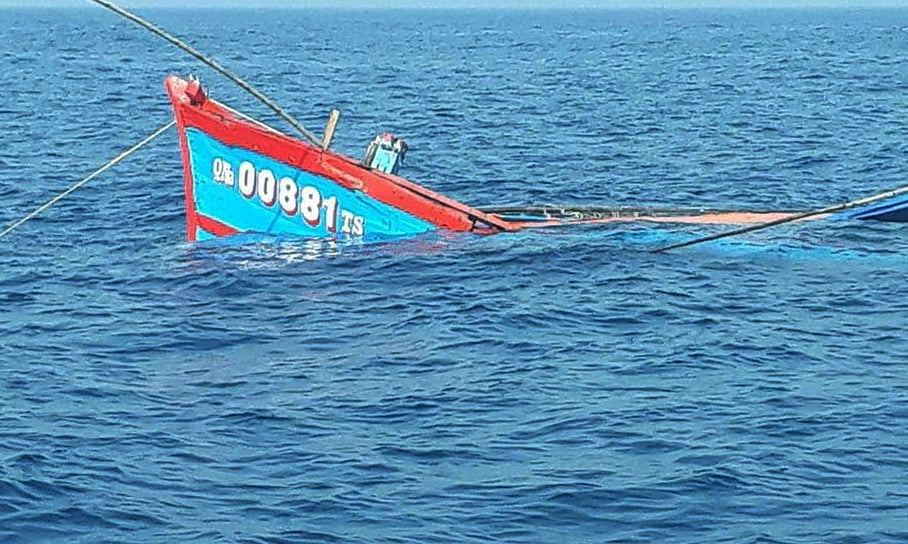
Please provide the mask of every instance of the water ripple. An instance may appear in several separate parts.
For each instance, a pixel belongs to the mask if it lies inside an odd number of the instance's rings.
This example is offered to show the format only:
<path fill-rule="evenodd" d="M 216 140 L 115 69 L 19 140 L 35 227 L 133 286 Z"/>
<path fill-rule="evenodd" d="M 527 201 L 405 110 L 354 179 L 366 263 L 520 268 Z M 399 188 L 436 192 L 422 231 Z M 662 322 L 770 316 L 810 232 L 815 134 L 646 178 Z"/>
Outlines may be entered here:
<path fill-rule="evenodd" d="M 903 226 L 841 222 L 792 225 L 665 255 L 647 250 L 716 230 L 702 226 L 622 225 L 487 237 L 444 233 L 373 246 L 247 237 L 193 246 L 183 242 L 182 172 L 174 134 L 163 138 L 5 240 L 0 300 L 0 542 L 552 542 L 905 542 L 908 498 L 904 485 L 908 392 Z M 356 157 L 375 133 L 390 129 L 410 140 L 407 176 L 474 204 L 612 203 L 793 210 L 842 201 L 905 182 L 903 10 L 495 11 L 146 10 L 142 12 L 258 85 L 311 127 L 321 126 L 332 105 L 345 111 L 335 146 Z M 171 118 L 160 83 L 169 72 L 200 74 L 213 96 L 279 125 L 260 105 L 173 48 L 98 9 L 0 10 L 0 63 L 7 69 L 0 118 L 4 226 L 25 214 Z"/>

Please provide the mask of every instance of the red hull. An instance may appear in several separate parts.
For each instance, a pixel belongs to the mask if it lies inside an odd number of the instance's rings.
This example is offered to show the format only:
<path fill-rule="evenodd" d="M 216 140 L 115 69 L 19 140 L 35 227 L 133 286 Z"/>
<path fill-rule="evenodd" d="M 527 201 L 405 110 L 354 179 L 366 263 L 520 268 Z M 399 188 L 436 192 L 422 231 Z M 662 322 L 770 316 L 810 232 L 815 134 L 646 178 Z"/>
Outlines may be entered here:
<path fill-rule="evenodd" d="M 194 241 L 199 227 L 217 236 L 235 234 L 236 230 L 214 218 L 197 213 L 193 191 L 193 174 L 186 134 L 186 129 L 193 128 L 211 136 L 227 146 L 245 149 L 298 169 L 330 180 L 341 187 L 367 195 L 371 198 L 412 215 L 439 228 L 455 231 L 494 232 L 518 230 L 519 226 L 439 194 L 399 177 L 367 168 L 356 160 L 284 135 L 239 117 L 234 112 L 213 100 L 206 99 L 188 82 L 176 76 L 169 76 L 164 84 L 172 103 L 180 138 L 186 199 L 187 234 L 189 240 Z"/>
<path fill-rule="evenodd" d="M 199 213 L 194 192 L 193 170 L 186 129 L 193 129 L 210 136 L 226 146 L 245 150 L 322 178 L 346 190 L 363 195 L 428 223 L 436 228 L 464 232 L 491 233 L 574 224 L 596 224 L 638 221 L 669 223 L 726 224 L 758 223 L 782 218 L 791 214 L 785 213 L 714 212 L 678 213 L 650 211 L 642 213 L 554 213 L 534 211 L 529 218 L 523 213 L 509 213 L 504 210 L 483 211 L 446 197 L 400 177 L 365 167 L 357 160 L 312 145 L 239 116 L 232 110 L 206 97 L 197 82 L 189 82 L 172 75 L 165 80 L 165 87 L 171 99 L 179 132 L 184 174 L 188 240 L 195 241 L 199 229 L 212 236 L 228 236 L 242 231 L 211 214 Z"/>

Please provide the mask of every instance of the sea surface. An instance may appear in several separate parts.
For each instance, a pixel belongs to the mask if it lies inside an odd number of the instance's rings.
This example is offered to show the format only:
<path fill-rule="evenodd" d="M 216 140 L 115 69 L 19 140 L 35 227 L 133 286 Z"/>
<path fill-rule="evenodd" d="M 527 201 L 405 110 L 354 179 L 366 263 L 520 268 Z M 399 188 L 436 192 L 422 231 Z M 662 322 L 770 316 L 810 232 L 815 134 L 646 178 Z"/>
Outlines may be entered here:
<path fill-rule="evenodd" d="M 491 236 L 439 234 L 379 245 L 250 239 L 186 244 L 179 145 L 173 130 L 0 241 L 0 542 L 141 543 L 905 543 L 908 539 L 908 225 L 842 221 L 789 225 L 660 255 L 649 249 L 717 231 L 718 227 L 626 224 Z M 374 134 L 392 130 L 411 144 L 405 175 L 473 205 L 614 204 L 780 210 L 816 208 L 908 184 L 908 10 L 387 11 L 145 9 L 140 13 L 221 61 L 319 133 L 332 105 L 343 110 L 335 147 L 358 157 Z M 268 110 L 180 50 L 100 8 L 76 3 L 72 9 L 0 9 L 0 226 L 11 224 L 172 119 L 162 82 L 168 73 L 198 74 L 213 96 L 283 129 Z"/>

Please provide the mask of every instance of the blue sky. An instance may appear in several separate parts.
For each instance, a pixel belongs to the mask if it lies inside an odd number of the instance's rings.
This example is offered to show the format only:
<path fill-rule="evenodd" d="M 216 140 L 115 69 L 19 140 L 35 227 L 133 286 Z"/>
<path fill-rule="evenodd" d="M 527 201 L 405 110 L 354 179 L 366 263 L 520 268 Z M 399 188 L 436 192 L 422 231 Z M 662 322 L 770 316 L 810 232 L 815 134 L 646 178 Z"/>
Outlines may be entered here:
<path fill-rule="evenodd" d="M 189 5 L 263 7 L 289 6 L 300 7 L 324 7 L 328 6 L 347 7 L 447 7 L 451 8 L 474 7 L 591 7 L 611 8 L 632 7 L 656 7 L 673 8 L 696 7 L 824 7 L 828 6 L 849 7 L 908 6 L 908 0 L 637 0 L 431 0 L 224 0 L 203 0 L 189 3 L 184 0 L 122 0 L 120 6 L 136 8 L 159 6 L 183 7 Z M 0 0 L 0 6 L 87 6 L 92 5 L 86 0 Z"/>

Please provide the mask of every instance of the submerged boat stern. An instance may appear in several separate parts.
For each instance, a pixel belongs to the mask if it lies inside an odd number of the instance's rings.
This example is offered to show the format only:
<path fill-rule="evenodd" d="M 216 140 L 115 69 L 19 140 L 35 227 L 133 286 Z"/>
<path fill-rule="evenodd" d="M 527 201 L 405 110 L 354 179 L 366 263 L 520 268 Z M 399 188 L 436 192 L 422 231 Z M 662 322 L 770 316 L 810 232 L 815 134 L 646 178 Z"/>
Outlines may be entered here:
<path fill-rule="evenodd" d="M 874 220 L 888 222 L 908 222 L 908 195 L 902 194 L 895 197 L 877 202 L 871 205 L 859 208 L 837 215 L 836 219 L 847 219 Z"/>

